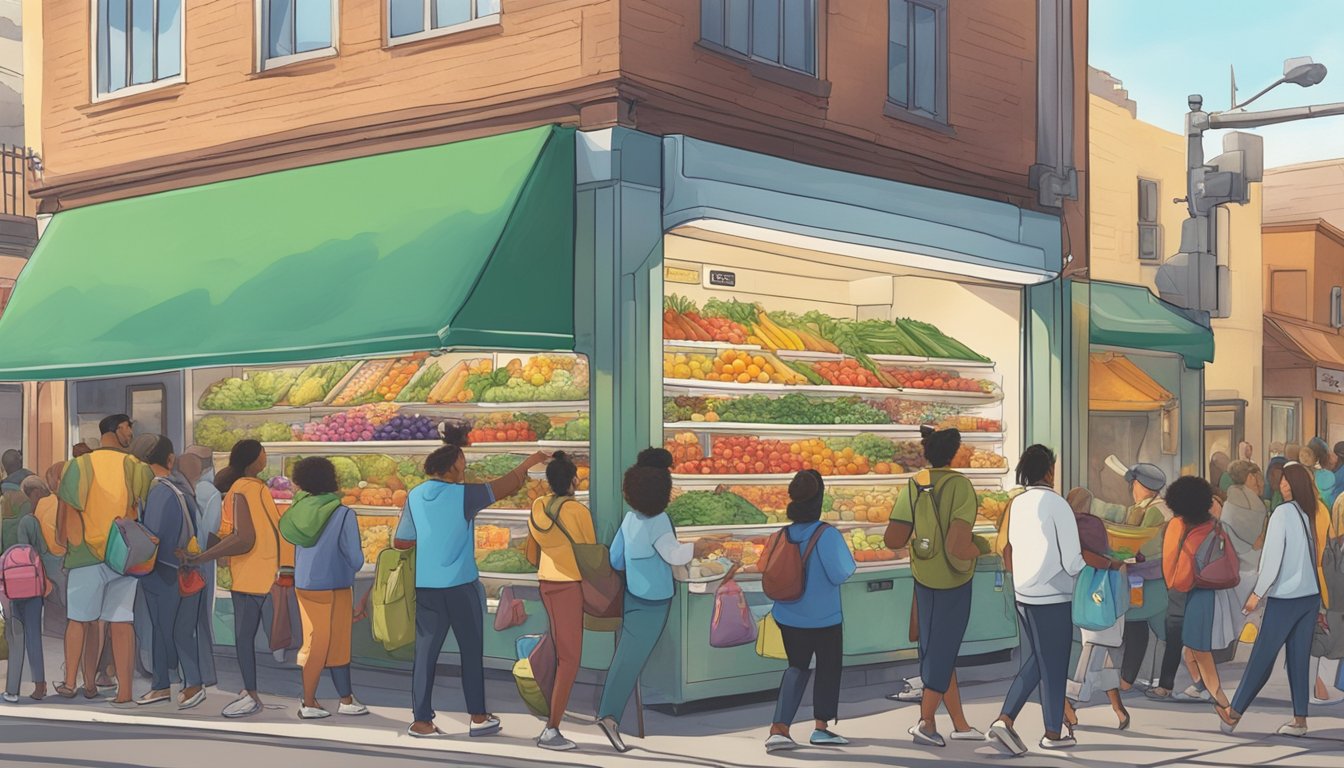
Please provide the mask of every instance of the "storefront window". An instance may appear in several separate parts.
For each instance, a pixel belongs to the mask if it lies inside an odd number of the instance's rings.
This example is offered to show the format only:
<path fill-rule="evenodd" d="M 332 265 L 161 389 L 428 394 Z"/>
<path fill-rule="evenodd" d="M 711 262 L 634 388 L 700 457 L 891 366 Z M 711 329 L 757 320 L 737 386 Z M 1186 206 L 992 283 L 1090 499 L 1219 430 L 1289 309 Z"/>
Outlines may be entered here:
<path fill-rule="evenodd" d="M 17 385 L 0 385 L 0 451 L 11 449 L 23 450 L 23 396 L 21 387 Z"/>

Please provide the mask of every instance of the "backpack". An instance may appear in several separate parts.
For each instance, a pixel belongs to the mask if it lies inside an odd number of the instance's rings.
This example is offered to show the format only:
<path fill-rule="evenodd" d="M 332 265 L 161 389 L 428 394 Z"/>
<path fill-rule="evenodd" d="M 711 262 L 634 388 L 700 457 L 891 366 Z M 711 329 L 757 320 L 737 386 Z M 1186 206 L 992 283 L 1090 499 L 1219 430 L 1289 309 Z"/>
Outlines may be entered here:
<path fill-rule="evenodd" d="M 1194 574 L 1191 588 L 1220 590 L 1235 588 L 1240 582 L 1240 562 L 1227 531 L 1219 520 L 1214 520 L 1212 529 L 1208 532 L 1195 551 L 1193 566 Z M 1183 548 L 1191 529 L 1187 527 L 1182 532 L 1177 551 L 1178 559 Z"/>
<path fill-rule="evenodd" d="M 768 542 L 768 553 L 761 569 L 763 590 L 767 597 L 776 602 L 791 602 L 800 599 L 804 595 L 806 578 L 805 566 L 822 533 L 831 526 L 821 522 L 810 537 L 805 549 L 789 540 L 787 536 L 788 527 L 777 531 Z"/>
<path fill-rule="evenodd" d="M 512 668 L 512 672 L 519 694 L 528 710 L 540 718 L 548 718 L 550 713 L 549 699 L 554 685 L 554 672 L 556 661 L 553 644 L 548 635 L 523 635 L 516 642 L 516 647 L 518 659 Z M 551 670 L 550 675 L 546 674 L 547 669 Z"/>
<path fill-rule="evenodd" d="M 13 600 L 45 597 L 47 591 L 47 583 L 45 571 L 38 553 L 31 545 L 18 544 L 6 549 L 0 559 L 0 589 L 8 599 Z"/>
<path fill-rule="evenodd" d="M 390 548 L 381 551 L 376 560 L 374 584 L 370 593 L 369 601 L 373 637 L 381 643 L 387 651 L 391 652 L 412 644 L 415 640 L 415 551 Z"/>
<path fill-rule="evenodd" d="M 127 518 L 116 518 L 111 523 L 106 540 L 104 559 L 105 564 L 118 575 L 142 577 L 152 572 L 156 563 L 159 541 L 147 528 L 137 521 Z"/>
<path fill-rule="evenodd" d="M 948 589 L 958 587 L 970 580 L 976 564 L 974 560 L 964 561 L 955 558 L 947 551 L 946 540 L 951 521 L 942 511 L 940 492 L 948 480 L 957 475 L 945 476 L 940 483 L 929 472 L 930 482 L 919 482 L 918 476 L 910 481 L 915 495 L 913 503 L 913 532 L 909 547 L 913 572 L 924 586 L 936 589 Z"/>

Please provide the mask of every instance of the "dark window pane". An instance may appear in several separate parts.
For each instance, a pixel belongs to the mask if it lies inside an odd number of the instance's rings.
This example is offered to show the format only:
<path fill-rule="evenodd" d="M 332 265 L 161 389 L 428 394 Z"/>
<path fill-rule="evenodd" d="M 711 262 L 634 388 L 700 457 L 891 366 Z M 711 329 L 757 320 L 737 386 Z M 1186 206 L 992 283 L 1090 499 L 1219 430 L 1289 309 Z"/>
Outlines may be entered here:
<path fill-rule="evenodd" d="M 759 58 L 774 62 L 780 62 L 780 0 L 752 0 L 752 54 Z"/>
<path fill-rule="evenodd" d="M 791 68 L 815 74 L 815 13 L 813 0 L 784 0 L 783 12 L 784 34 L 784 64 Z"/>
<path fill-rule="evenodd" d="M 724 0 L 701 0 L 701 39 L 710 42 L 720 45 L 724 45 Z"/>
<path fill-rule="evenodd" d="M 726 47 L 745 55 L 750 54 L 751 15 L 750 10 L 750 0 L 727 0 L 727 14 Z"/>
<path fill-rule="evenodd" d="M 293 12 L 294 8 L 293 0 L 270 0 L 267 18 L 268 58 L 274 58 L 291 55 L 295 52 L 293 45 Z"/>
<path fill-rule="evenodd" d="M 390 0 L 390 36 L 395 37 L 408 35 L 424 31 L 424 22 L 425 0 Z"/>
<path fill-rule="evenodd" d="M 913 9 L 914 67 L 914 108 L 932 115 L 937 113 L 937 61 L 940 54 L 937 30 L 937 12 L 927 7 L 916 5 Z"/>
<path fill-rule="evenodd" d="M 909 99 L 909 69 L 908 65 L 909 49 L 909 3 L 905 0 L 890 0 L 889 6 L 888 97 L 891 101 L 902 106 L 907 106 Z"/>
<path fill-rule="evenodd" d="M 434 8 L 434 16 L 432 22 L 433 28 L 443 28 L 467 22 L 472 19 L 473 7 L 473 0 L 433 0 Z"/>
<path fill-rule="evenodd" d="M 182 0 L 159 0 L 158 19 L 158 41 L 156 79 L 165 79 L 181 74 L 182 10 Z"/>
<path fill-rule="evenodd" d="M 156 35 L 156 29 L 154 21 L 154 12 L 155 0 L 132 0 L 131 7 L 131 75 L 130 84 L 135 85 L 148 83 L 154 81 L 154 42 Z"/>
<path fill-rule="evenodd" d="M 333 45 L 332 34 L 332 0 L 296 0 L 295 27 L 295 52 L 300 53 L 328 48 Z"/>

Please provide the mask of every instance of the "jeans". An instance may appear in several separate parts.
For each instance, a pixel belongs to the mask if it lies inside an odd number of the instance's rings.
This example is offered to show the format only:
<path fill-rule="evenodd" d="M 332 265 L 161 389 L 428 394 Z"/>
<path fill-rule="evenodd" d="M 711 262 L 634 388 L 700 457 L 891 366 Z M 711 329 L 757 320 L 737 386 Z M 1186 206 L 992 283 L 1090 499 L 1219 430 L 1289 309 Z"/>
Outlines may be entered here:
<path fill-rule="evenodd" d="M 1231 703 L 1233 711 L 1244 713 L 1269 679 L 1281 648 L 1285 650 L 1288 677 L 1294 717 L 1306 717 L 1308 713 L 1308 698 L 1315 681 L 1310 680 L 1310 648 L 1320 604 L 1320 595 L 1285 599 L 1267 598 L 1262 628 L 1256 639 L 1241 682 Z"/>
<path fill-rule="evenodd" d="M 1059 734 L 1062 727 L 1073 631 L 1071 603 L 1058 603 L 1042 605 L 1023 604 L 1018 602 L 1017 610 L 1023 633 L 1021 666 L 1010 688 L 1001 713 L 1016 718 L 1034 690 L 1038 691 L 1046 732 Z"/>
<path fill-rule="evenodd" d="M 6 602 L 5 631 L 9 646 L 9 654 L 7 668 L 6 692 L 17 695 L 22 678 L 24 657 L 26 651 L 34 683 L 41 684 L 46 682 L 42 641 L 43 597 L 10 600 Z"/>
<path fill-rule="evenodd" d="M 609 717 L 619 723 L 644 667 L 663 632 L 670 612 L 671 599 L 647 601 L 628 592 L 623 597 L 623 615 L 619 638 L 605 681 L 597 714 L 599 719 Z"/>
<path fill-rule="evenodd" d="M 914 586 L 919 625 L 919 647 L 921 676 L 925 688 L 943 694 L 949 689 L 960 649 L 969 622 L 972 599 L 972 583 L 968 582 L 962 586 L 950 589 L 937 589 L 926 587 L 916 581 Z"/>
<path fill-rule="evenodd" d="M 202 596 L 200 592 L 189 597 L 180 596 L 176 570 L 159 564 L 152 573 L 142 579 L 140 586 L 145 598 L 152 629 L 152 690 L 165 690 L 171 688 L 170 671 L 181 667 L 184 688 L 192 688 L 202 685 L 197 638 L 197 625 Z M 254 685 L 247 690 L 256 690 Z"/>
<path fill-rule="evenodd" d="M 558 582 L 540 581 L 539 586 L 542 600 L 548 619 L 557 662 L 553 686 L 549 700 L 551 714 L 547 724 L 557 728 L 568 704 L 581 663 L 583 640 L 583 598 L 581 582 Z"/>
<path fill-rule="evenodd" d="M 795 718 L 811 675 L 809 668 L 814 654 L 816 658 L 817 677 L 813 692 L 813 719 L 828 722 L 837 719 L 841 682 L 843 643 L 842 624 L 821 628 L 797 628 L 779 625 L 788 659 L 788 666 L 783 676 L 772 723 L 791 724 Z"/>
<path fill-rule="evenodd" d="M 432 700 L 438 657 L 450 631 L 454 634 L 459 648 L 462 684 L 469 715 L 486 715 L 483 655 L 483 628 L 485 604 L 484 592 L 480 581 L 448 588 L 416 588 L 415 642 L 413 667 L 412 696 L 414 719 L 418 722 L 432 722 L 435 716 Z"/>
<path fill-rule="evenodd" d="M 263 610 L 267 596 L 235 592 L 231 592 L 234 612 L 235 630 L 235 648 L 245 691 L 257 691 L 257 671 L 255 642 L 257 633 L 261 625 Z"/>
<path fill-rule="evenodd" d="M 206 584 L 200 595 L 196 635 L 202 685 L 209 687 L 216 686 L 218 681 L 214 658 L 213 622 L 215 606 L 215 563 L 211 562 L 201 566 L 201 572 Z"/>

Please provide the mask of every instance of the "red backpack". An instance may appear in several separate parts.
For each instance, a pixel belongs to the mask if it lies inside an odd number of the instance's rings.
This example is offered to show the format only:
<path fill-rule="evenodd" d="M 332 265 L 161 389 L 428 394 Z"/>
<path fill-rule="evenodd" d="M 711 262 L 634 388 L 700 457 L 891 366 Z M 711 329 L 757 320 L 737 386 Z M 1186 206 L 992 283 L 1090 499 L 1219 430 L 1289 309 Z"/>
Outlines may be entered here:
<path fill-rule="evenodd" d="M 38 553 L 32 546 L 24 544 L 16 544 L 7 549 L 0 557 L 0 588 L 8 599 L 12 600 L 44 597 L 47 592 L 47 582 L 44 568 Z"/>
<path fill-rule="evenodd" d="M 761 569 L 763 592 L 772 600 L 779 602 L 792 602 L 801 598 L 805 590 L 805 568 L 807 560 L 825 529 L 831 526 L 821 522 L 810 537 L 805 550 L 788 539 L 786 527 L 772 535 L 768 543 L 768 551 Z"/>
<path fill-rule="evenodd" d="M 1194 588 L 1219 590 L 1236 588 L 1240 581 L 1240 562 L 1226 528 L 1218 520 L 1214 520 L 1212 528 L 1197 548 L 1194 557 Z M 1183 548 L 1188 529 L 1182 536 L 1180 548 Z"/>

